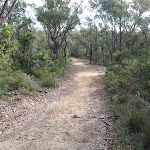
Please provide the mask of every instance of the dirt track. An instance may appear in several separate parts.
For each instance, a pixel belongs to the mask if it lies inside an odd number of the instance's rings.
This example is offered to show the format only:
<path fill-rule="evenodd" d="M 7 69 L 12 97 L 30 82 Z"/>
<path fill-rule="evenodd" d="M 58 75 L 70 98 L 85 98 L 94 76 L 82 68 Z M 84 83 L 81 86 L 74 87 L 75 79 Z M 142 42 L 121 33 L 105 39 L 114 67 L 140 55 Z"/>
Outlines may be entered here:
<path fill-rule="evenodd" d="M 88 62 L 81 60 L 77 59 L 73 59 L 74 64 L 69 66 L 69 73 L 68 77 L 58 88 L 54 89 L 49 89 L 48 93 L 43 95 L 44 96 L 35 99 L 40 99 L 34 105 L 34 111 L 29 111 L 26 115 L 19 118 L 10 128 L 6 129 L 4 133 L 1 134 L 0 139 L 0 150 L 104 150 L 108 148 L 105 141 L 107 126 L 105 121 L 107 118 L 107 110 L 105 107 L 105 96 L 104 85 L 103 81 L 105 73 L 105 67 L 93 65 L 88 65 Z"/>

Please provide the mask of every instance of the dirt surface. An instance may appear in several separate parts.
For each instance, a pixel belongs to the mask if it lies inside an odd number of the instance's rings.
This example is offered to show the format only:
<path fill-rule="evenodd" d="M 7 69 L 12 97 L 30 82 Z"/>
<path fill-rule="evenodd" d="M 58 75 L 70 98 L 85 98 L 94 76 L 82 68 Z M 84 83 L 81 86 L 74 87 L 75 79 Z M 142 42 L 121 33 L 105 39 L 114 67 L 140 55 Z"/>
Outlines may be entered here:
<path fill-rule="evenodd" d="M 93 65 L 89 65 L 87 61 L 77 59 L 73 59 L 73 65 L 68 66 L 68 74 L 67 78 L 63 81 L 59 87 L 54 89 L 48 89 L 47 94 L 43 93 L 36 97 L 27 98 L 16 102 L 15 106 L 8 108 L 3 112 L 3 116 L 0 121 L 1 125 L 0 146 L 0 150 L 104 150 L 109 149 L 106 142 L 109 123 L 108 119 L 109 117 L 106 106 L 105 99 L 104 81 L 103 81 L 105 73 L 105 67 Z"/>

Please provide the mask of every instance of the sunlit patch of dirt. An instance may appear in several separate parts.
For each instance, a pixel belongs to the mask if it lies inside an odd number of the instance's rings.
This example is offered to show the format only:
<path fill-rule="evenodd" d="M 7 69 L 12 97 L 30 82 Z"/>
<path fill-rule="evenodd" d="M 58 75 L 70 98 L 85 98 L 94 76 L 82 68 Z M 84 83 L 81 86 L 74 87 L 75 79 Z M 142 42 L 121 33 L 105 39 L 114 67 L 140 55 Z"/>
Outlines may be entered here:
<path fill-rule="evenodd" d="M 83 78 L 88 77 L 94 77 L 100 75 L 98 72 L 81 72 L 77 74 L 77 77 L 85 77 Z"/>

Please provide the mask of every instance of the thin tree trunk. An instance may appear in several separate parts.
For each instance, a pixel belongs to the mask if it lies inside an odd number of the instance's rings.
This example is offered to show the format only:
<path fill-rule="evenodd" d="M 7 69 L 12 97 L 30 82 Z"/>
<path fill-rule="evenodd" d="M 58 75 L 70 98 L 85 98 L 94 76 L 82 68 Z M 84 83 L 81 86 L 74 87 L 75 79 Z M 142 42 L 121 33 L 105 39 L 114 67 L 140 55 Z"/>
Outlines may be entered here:
<path fill-rule="evenodd" d="M 90 44 L 90 65 L 92 62 L 92 53 L 93 55 L 92 51 L 93 47 L 92 49 L 92 44 Z"/>
<path fill-rule="evenodd" d="M 93 44 L 92 39 L 92 34 L 91 23 L 90 25 L 90 65 L 92 62 L 92 42 Z"/>
<path fill-rule="evenodd" d="M 65 37 L 65 41 L 64 52 L 64 58 L 67 58 L 66 50 L 67 46 L 67 41 Z"/>
<path fill-rule="evenodd" d="M 103 57 L 103 65 L 104 63 L 104 50 L 105 49 L 101 48 Z"/>
<path fill-rule="evenodd" d="M 111 59 L 111 63 L 113 59 L 112 52 L 110 49 L 110 47 L 108 39 L 108 34 L 106 30 L 106 37 L 107 41 L 106 44 L 107 42 L 108 51 L 110 55 Z"/>
<path fill-rule="evenodd" d="M 120 17 L 120 28 L 119 26 L 120 30 L 120 45 L 119 50 L 122 51 L 122 22 L 121 24 L 122 19 Z"/>
<path fill-rule="evenodd" d="M 112 53 L 114 50 L 114 32 L 112 27 Z"/>
<path fill-rule="evenodd" d="M 111 59 L 111 63 L 113 61 L 113 57 L 112 53 L 110 53 Z"/>
<path fill-rule="evenodd" d="M 98 29 L 96 27 L 96 32 L 95 45 L 95 55 L 97 55 L 98 49 Z M 97 59 L 95 57 L 95 63 L 97 63 Z"/>

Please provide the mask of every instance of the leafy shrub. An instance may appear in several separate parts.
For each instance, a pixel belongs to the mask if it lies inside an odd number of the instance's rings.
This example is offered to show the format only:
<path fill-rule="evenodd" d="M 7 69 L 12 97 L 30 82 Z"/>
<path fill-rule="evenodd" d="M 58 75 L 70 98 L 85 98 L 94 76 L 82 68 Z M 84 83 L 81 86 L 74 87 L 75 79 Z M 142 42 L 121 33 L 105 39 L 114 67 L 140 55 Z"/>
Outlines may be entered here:
<path fill-rule="evenodd" d="M 47 65 L 46 63 L 44 67 L 41 67 L 43 66 L 35 68 L 33 72 L 33 75 L 37 78 L 41 80 L 41 85 L 47 87 L 56 86 L 57 83 L 54 83 L 58 81 L 57 79 L 61 78 L 61 77 L 64 73 L 66 66 L 68 60 L 66 60 L 66 61 L 60 58 L 61 59 L 56 60 L 52 62 L 52 61 L 51 59 Z"/>
<path fill-rule="evenodd" d="M 53 78 L 51 74 L 50 74 L 46 76 L 44 76 L 41 78 L 42 84 L 42 86 L 46 87 L 50 87 L 54 86 L 54 82 Z"/>
<path fill-rule="evenodd" d="M 1 94 L 4 94 L 10 91 L 18 89 L 22 87 L 23 87 L 30 90 L 32 89 L 32 85 L 31 87 L 30 83 L 28 83 L 26 79 L 26 75 L 19 73 L 16 72 L 15 74 L 8 74 L 7 72 L 1 71 L 0 74 L 0 86 Z"/>
<path fill-rule="evenodd" d="M 106 76 L 105 79 L 106 83 L 108 86 L 108 91 L 112 93 L 118 93 L 119 91 L 119 77 L 120 79 L 119 75 L 112 72 L 106 72 Z"/>
<path fill-rule="evenodd" d="M 13 87 L 16 88 L 23 87 L 27 87 L 26 78 L 24 75 L 18 74 L 20 75 L 18 75 L 14 78 L 14 82 L 12 84 Z"/>

